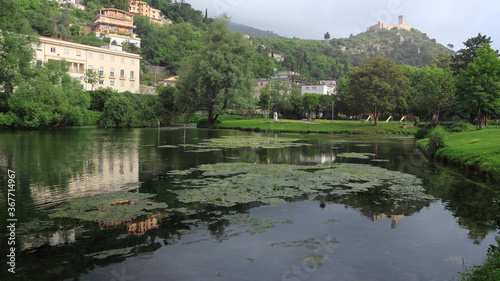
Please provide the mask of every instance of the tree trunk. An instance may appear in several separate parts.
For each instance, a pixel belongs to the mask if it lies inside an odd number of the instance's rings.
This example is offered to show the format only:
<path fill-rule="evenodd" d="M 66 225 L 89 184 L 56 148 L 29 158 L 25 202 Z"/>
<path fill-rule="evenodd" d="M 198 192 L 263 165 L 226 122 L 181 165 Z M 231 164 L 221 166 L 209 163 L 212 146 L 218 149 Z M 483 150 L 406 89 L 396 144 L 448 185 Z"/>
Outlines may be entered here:
<path fill-rule="evenodd" d="M 485 129 L 484 128 L 484 123 L 483 119 L 481 115 L 481 108 L 479 104 L 477 109 L 476 124 L 476 129 L 479 130 Z"/>
<path fill-rule="evenodd" d="M 375 107 L 375 108 L 374 112 L 375 111 L 373 115 L 374 119 L 374 126 L 378 126 L 379 125 L 378 123 L 379 111 L 378 107 Z"/>

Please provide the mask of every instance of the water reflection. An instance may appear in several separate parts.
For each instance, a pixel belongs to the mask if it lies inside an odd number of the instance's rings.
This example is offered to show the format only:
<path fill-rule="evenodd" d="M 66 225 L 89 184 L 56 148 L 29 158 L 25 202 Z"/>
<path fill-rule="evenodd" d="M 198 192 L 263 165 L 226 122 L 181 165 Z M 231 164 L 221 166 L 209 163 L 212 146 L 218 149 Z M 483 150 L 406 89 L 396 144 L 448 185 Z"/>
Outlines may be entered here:
<path fill-rule="evenodd" d="M 491 189 L 449 169 L 428 162 L 413 146 L 413 140 L 390 138 L 351 138 L 313 135 L 301 136 L 312 147 L 293 147 L 277 149 L 230 149 L 208 152 L 187 152 L 184 147 L 162 148 L 157 146 L 196 143 L 205 138 L 253 134 L 245 132 L 171 129 L 96 130 L 90 127 L 49 131 L 0 133 L 0 182 L 6 182 L 6 169 L 14 169 L 18 176 L 18 218 L 21 227 L 19 235 L 24 243 L 19 249 L 19 279 L 60 280 L 66 279 L 102 280 L 99 270 L 108 270 L 108 280 L 117 276 L 109 275 L 114 265 L 135 261 L 139 266 L 152 267 L 148 273 L 128 269 L 127 274 L 142 280 L 153 280 L 171 268 L 173 276 L 182 278 L 185 273 L 175 267 L 198 272 L 192 276 L 203 278 L 210 270 L 219 266 L 212 254 L 225 256 L 239 274 L 237 280 L 249 279 L 247 275 L 265 268 L 277 277 L 304 259 L 315 258 L 299 247 L 273 247 L 269 250 L 269 245 L 304 241 L 327 234 L 339 245 L 329 257 L 337 262 L 323 260 L 316 264 L 317 274 L 332 274 L 352 271 L 360 257 L 341 246 L 346 245 L 367 256 L 384 254 L 375 244 L 390 247 L 393 240 L 401 252 L 408 250 L 400 233 L 421 232 L 425 227 L 430 230 L 422 236 L 411 236 L 418 243 L 425 246 L 436 234 L 432 232 L 460 233 L 465 228 L 469 239 L 478 246 L 489 239 L 498 226 L 498 194 L 493 196 Z M 172 191 L 178 187 L 174 179 L 166 175 L 170 170 L 183 170 L 203 165 L 223 162 L 238 162 L 266 164 L 297 164 L 312 165 L 338 162 L 361 163 L 412 174 L 422 178 L 427 192 L 440 200 L 436 202 L 395 198 L 373 189 L 368 192 L 346 195 L 322 194 L 291 199 L 284 207 L 264 207 L 260 204 L 243 204 L 230 208 L 217 208 L 202 203 L 180 204 Z M 53 208 L 64 204 L 71 198 L 101 194 L 122 189 L 155 194 L 155 201 L 168 203 L 169 211 L 154 212 L 134 220 L 83 222 L 71 219 L 49 219 L 47 215 Z M 452 250 L 440 248 L 427 251 L 412 264 L 401 266 L 401 271 L 412 271 L 414 266 L 431 255 L 463 256 L 480 261 L 485 252 L 479 248 L 472 250 L 466 241 L 453 241 Z M 338 157 L 344 153 L 371 155 L 367 158 Z M 374 234 L 388 239 L 370 244 Z M 0 251 L 4 253 L 7 242 L 0 236 Z M 341 261 L 353 261 L 344 268 L 338 266 Z M 6 222 L 6 214 L 0 211 L 0 222 Z M 451 275 L 462 269 L 460 265 L 452 268 Z M 134 260 L 145 255 L 151 258 L 147 261 Z M 0 196 L 0 208 L 5 209 L 6 203 Z M 232 257 L 243 254 L 243 263 Z M 266 258 L 273 255 L 280 258 L 280 262 Z M 349 244 L 353 237 L 361 245 Z M 388 268 L 387 264 L 380 260 L 380 268 Z M 0 191 L 5 194 L 5 185 L 1 185 Z M 174 252 L 177 260 L 173 260 L 170 250 Z M 436 279 L 431 273 L 427 280 Z"/>

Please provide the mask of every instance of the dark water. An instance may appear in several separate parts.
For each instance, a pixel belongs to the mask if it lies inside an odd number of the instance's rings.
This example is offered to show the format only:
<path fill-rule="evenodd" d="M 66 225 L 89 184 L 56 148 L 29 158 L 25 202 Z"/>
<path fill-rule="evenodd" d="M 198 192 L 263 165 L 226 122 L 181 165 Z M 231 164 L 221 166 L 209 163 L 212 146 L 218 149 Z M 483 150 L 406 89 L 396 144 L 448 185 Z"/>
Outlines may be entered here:
<path fill-rule="evenodd" d="M 465 266 L 481 263 L 497 232 L 498 194 L 492 187 L 459 172 L 427 161 L 415 148 L 413 139 L 389 137 L 357 137 L 314 135 L 279 135 L 301 139 L 313 146 L 272 149 L 252 148 L 224 149 L 220 151 L 194 152 L 191 147 L 159 148 L 163 145 L 195 144 L 204 139 L 241 135 L 274 137 L 278 135 L 241 132 L 188 129 L 160 129 L 100 130 L 91 127 L 46 131 L 0 132 L 0 242 L 1 280 L 317 280 L 458 280 Z M 174 170 L 184 170 L 204 164 L 231 162 L 314 165 L 333 161 L 368 164 L 415 175 L 422 179 L 424 188 L 436 199 L 404 202 L 385 200 L 378 190 L 346 196 L 328 195 L 296 198 L 278 206 L 270 206 L 254 203 L 225 208 L 202 204 L 180 204 L 172 190 L 179 188 L 168 172 Z M 155 194 L 154 201 L 167 203 L 170 209 L 153 211 L 132 221 L 112 222 L 90 222 L 67 218 L 50 219 L 49 214 L 73 198 L 102 194 L 119 190 Z M 8 225 L 15 221 L 15 274 L 9 272 L 8 257 L 10 250 Z M 8 206 L 8 169 L 15 173 L 15 214 L 9 217 Z M 339 158 L 337 154 L 350 152 L 372 153 L 369 159 Z"/>

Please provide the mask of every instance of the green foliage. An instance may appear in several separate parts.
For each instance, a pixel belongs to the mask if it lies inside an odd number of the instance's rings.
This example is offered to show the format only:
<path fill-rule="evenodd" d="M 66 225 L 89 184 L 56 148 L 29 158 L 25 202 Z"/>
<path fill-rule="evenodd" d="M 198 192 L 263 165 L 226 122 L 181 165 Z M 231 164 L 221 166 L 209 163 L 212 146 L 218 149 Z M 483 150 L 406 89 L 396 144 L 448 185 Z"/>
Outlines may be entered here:
<path fill-rule="evenodd" d="M 500 109 L 500 59 L 496 51 L 491 48 L 489 44 L 485 43 L 482 47 L 476 50 L 476 56 L 471 63 L 456 76 L 455 82 L 457 89 L 457 96 L 460 107 L 464 113 L 470 116 L 475 116 L 477 130 L 485 128 L 485 117 L 489 115 L 495 115 Z"/>
<path fill-rule="evenodd" d="M 411 112 L 416 115 L 429 116 L 431 117 L 434 124 L 438 124 L 440 113 L 451 108 L 455 101 L 452 73 L 450 69 L 445 69 L 434 66 L 428 66 L 421 68 L 404 65 L 402 65 L 406 77 L 410 80 L 411 86 L 411 94 L 408 101 L 410 113 Z"/>
<path fill-rule="evenodd" d="M 481 48 L 486 44 L 491 44 L 492 42 L 491 37 L 488 37 L 479 33 L 478 36 L 470 38 L 466 41 L 464 43 L 465 48 L 459 50 L 452 58 L 450 65 L 455 74 L 459 74 L 461 71 L 466 69 L 469 63 L 470 63 L 476 58 L 477 54 L 477 50 Z"/>
<path fill-rule="evenodd" d="M 81 84 L 76 80 L 70 77 L 67 71 L 67 66 L 64 62 L 54 61 L 48 63 L 44 66 L 37 68 L 34 76 L 20 84 L 18 89 L 8 98 L 9 112 L 16 118 L 9 126 L 33 128 L 65 126 L 72 125 L 80 125 L 87 122 L 87 109 L 90 104 L 90 97 L 84 93 Z"/>
<path fill-rule="evenodd" d="M 419 140 L 424 139 L 426 138 L 429 132 L 429 130 L 427 129 L 422 128 L 418 130 L 415 135 L 415 139 Z"/>
<path fill-rule="evenodd" d="M 493 281 L 500 280 L 500 249 L 498 246 L 490 245 L 490 248 L 486 258 L 483 264 L 471 267 L 466 273 L 462 273 L 463 281 Z M 500 237 L 497 237 L 496 240 L 500 246 Z"/>
<path fill-rule="evenodd" d="M 375 119 L 375 126 L 378 126 L 378 118 L 380 114 L 386 111 L 391 111 L 397 108 L 402 108 L 406 107 L 406 103 L 409 92 L 409 80 L 403 74 L 401 67 L 397 65 L 392 59 L 380 57 L 376 57 L 373 61 L 369 61 L 363 64 L 362 67 L 353 71 L 349 75 L 349 88 L 353 103 L 359 110 L 372 111 Z"/>
<path fill-rule="evenodd" d="M 303 106 L 304 110 L 307 112 L 307 116 L 310 121 L 312 117 L 312 112 L 316 110 L 319 105 L 319 96 L 318 94 L 310 93 L 305 93 L 302 98 Z"/>
<path fill-rule="evenodd" d="M 159 65 L 164 66 L 174 73 L 179 72 L 181 61 L 186 58 L 194 54 L 198 53 L 202 45 L 201 38 L 201 31 L 197 28 L 190 24 L 184 23 L 160 26 L 150 22 L 149 18 L 141 16 L 134 16 L 134 23 L 137 27 L 136 32 L 142 40 L 141 49 L 142 57 L 154 65 Z"/>
<path fill-rule="evenodd" d="M 249 41 L 240 34 L 232 32 L 227 29 L 227 23 L 223 20 L 217 20 L 211 24 L 210 28 L 204 35 L 204 45 L 200 53 L 193 56 L 184 64 L 179 76 L 178 84 L 181 94 L 179 104 L 183 106 L 183 111 L 192 112 L 202 109 L 208 111 L 208 118 L 210 123 L 214 124 L 219 115 L 229 109 L 250 107 L 253 103 L 251 92 L 253 84 L 250 59 L 255 52 Z"/>
<path fill-rule="evenodd" d="M 252 37 L 279 37 L 279 35 L 271 31 L 265 31 L 261 30 L 248 26 L 231 22 L 228 25 L 229 29 L 235 32 L 240 32 L 248 35 Z"/>
<path fill-rule="evenodd" d="M 454 122 L 447 128 L 449 132 L 461 132 L 472 131 L 476 129 L 475 126 L 469 123 L 463 122 Z"/>
<path fill-rule="evenodd" d="M 99 121 L 99 126 L 105 128 L 120 128 L 131 127 L 135 118 L 135 114 L 134 105 L 133 101 L 125 96 L 120 94 L 117 94 L 112 96 L 105 102 L 104 106 L 104 110 L 102 115 Z"/>
<path fill-rule="evenodd" d="M 446 131 L 443 127 L 439 126 L 430 131 L 428 134 L 428 144 L 427 149 L 430 154 L 433 155 L 440 149 L 445 147 L 446 145 L 447 132 Z"/>

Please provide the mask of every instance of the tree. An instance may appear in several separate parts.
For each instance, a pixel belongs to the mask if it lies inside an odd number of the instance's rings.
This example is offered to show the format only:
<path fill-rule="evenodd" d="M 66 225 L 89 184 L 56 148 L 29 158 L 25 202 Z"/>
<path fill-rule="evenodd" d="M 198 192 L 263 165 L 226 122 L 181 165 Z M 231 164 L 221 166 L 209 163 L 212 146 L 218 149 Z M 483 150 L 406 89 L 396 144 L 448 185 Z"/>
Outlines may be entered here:
<path fill-rule="evenodd" d="M 90 96 L 85 94 L 79 81 L 71 77 L 67 72 L 67 64 L 63 61 L 50 61 L 46 65 L 37 67 L 34 76 L 22 82 L 8 100 L 9 109 L 9 113 L 13 118 L 11 124 L 4 124 L 9 126 L 20 127 L 36 128 L 45 127 L 53 127 L 84 124 L 87 119 L 88 113 L 87 109 L 90 105 Z"/>
<path fill-rule="evenodd" d="M 312 116 L 312 112 L 316 110 L 319 105 L 319 96 L 318 94 L 310 93 L 305 93 L 302 100 L 303 104 L 304 111 L 306 111 L 308 120 L 311 120 Z"/>
<path fill-rule="evenodd" d="M 477 55 L 476 51 L 486 44 L 491 44 L 492 42 L 491 37 L 488 37 L 479 33 L 478 36 L 471 38 L 464 42 L 465 48 L 459 50 L 452 59 L 451 64 L 452 69 L 455 74 L 459 74 L 461 70 L 466 69 L 467 65 L 472 62 Z M 498 55 L 498 50 L 497 53 Z"/>
<path fill-rule="evenodd" d="M 208 111 L 208 123 L 215 124 L 220 114 L 229 109 L 249 107 L 253 102 L 251 93 L 253 84 L 251 59 L 255 52 L 249 41 L 240 33 L 235 33 L 227 29 L 227 18 L 219 18 L 210 25 L 203 38 L 204 46 L 198 54 L 194 55 L 183 64 L 180 71 L 178 83 L 181 95 L 180 104 L 188 111 L 204 110 Z"/>
<path fill-rule="evenodd" d="M 99 126 L 106 128 L 110 127 L 117 128 L 123 128 L 132 126 L 132 124 L 135 118 L 135 111 L 134 106 L 131 100 L 125 96 L 121 94 L 113 94 L 111 98 L 106 101 L 104 106 L 104 110 L 99 121 Z"/>
<path fill-rule="evenodd" d="M 397 65 L 392 59 L 377 56 L 374 60 L 365 62 L 360 68 L 353 71 L 349 74 L 350 90 L 356 105 L 360 108 L 367 107 L 372 109 L 375 121 L 375 126 L 378 126 L 378 121 L 379 115 L 385 111 L 389 111 L 393 110 L 397 107 L 405 106 L 405 103 L 409 89 L 409 81 L 403 74 L 401 67 Z"/>
<path fill-rule="evenodd" d="M 83 78 L 86 83 L 91 84 L 91 91 L 93 91 L 95 86 L 99 83 L 100 74 L 98 70 L 94 69 L 87 69 L 84 74 Z"/>
<path fill-rule="evenodd" d="M 0 32 L 0 90 L 8 93 L 12 93 L 15 87 L 24 80 L 33 75 L 32 70 L 32 63 L 34 55 L 33 45 L 36 41 L 35 32 L 30 28 L 28 20 L 24 16 L 25 11 L 19 0 L 0 0 Z"/>
<path fill-rule="evenodd" d="M 411 108 L 414 113 L 420 113 L 431 117 L 434 124 L 438 125 L 440 113 L 451 108 L 455 101 L 453 82 L 453 76 L 452 72 L 449 68 L 445 69 L 434 66 L 427 66 L 423 68 L 413 67 L 405 65 L 404 70 L 405 74 L 411 82 L 412 89 L 409 101 Z"/>
<path fill-rule="evenodd" d="M 497 52 L 491 48 L 489 44 L 485 43 L 482 47 L 476 50 L 476 56 L 472 62 L 456 76 L 455 82 L 457 89 L 457 97 L 460 105 L 464 111 L 475 115 L 477 129 L 483 129 L 485 126 L 485 120 L 486 116 L 498 113 L 500 109 L 500 59 Z"/>

